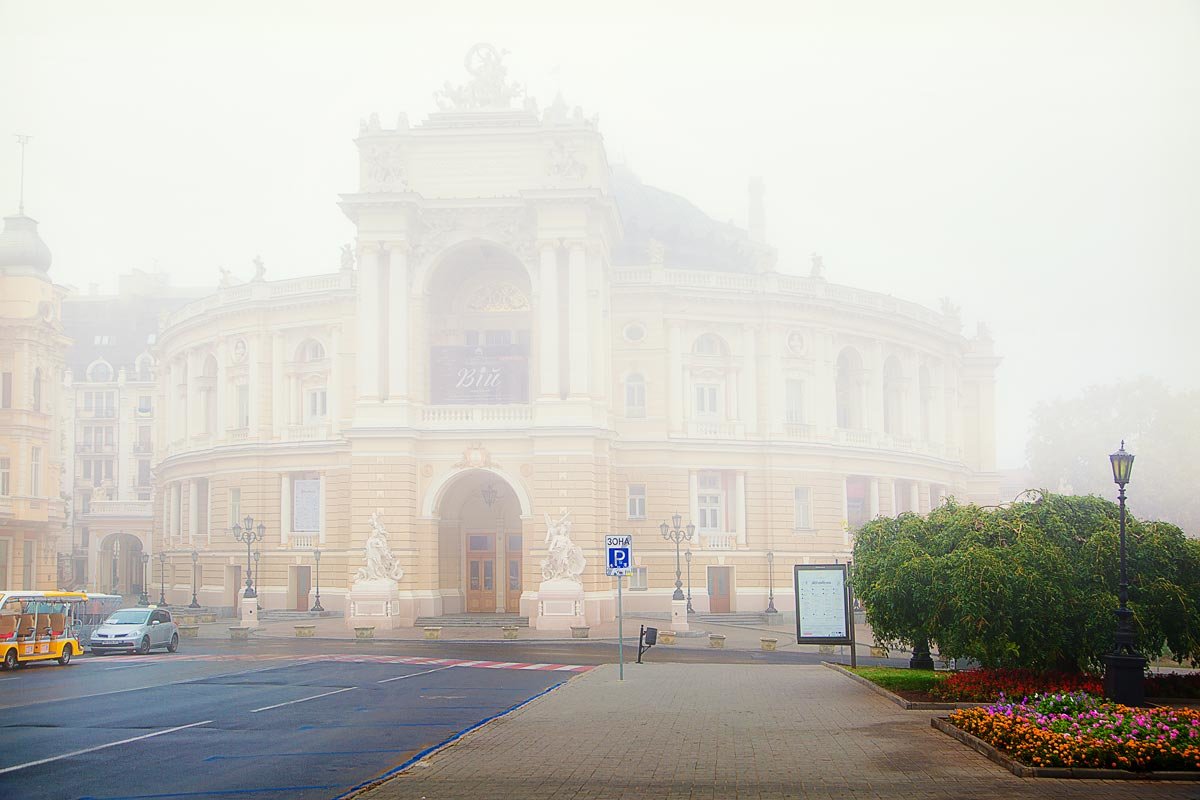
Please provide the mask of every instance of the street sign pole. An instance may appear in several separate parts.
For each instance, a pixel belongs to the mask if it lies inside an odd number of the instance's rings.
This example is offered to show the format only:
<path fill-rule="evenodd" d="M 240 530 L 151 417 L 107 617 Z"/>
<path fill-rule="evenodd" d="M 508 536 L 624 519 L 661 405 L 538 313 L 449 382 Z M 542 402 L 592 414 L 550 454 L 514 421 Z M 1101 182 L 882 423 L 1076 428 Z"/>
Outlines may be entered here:
<path fill-rule="evenodd" d="M 623 681 L 624 664 L 623 647 L 623 577 L 632 566 L 632 534 L 610 535 L 605 537 L 606 557 L 606 575 L 617 577 L 618 581 L 617 593 L 618 605 L 618 640 L 619 662 L 619 680 Z"/>
<path fill-rule="evenodd" d="M 617 575 L 618 583 L 618 626 L 619 672 L 619 680 L 623 681 L 623 669 L 624 665 L 623 650 L 623 602 L 622 595 L 623 575 Z"/>

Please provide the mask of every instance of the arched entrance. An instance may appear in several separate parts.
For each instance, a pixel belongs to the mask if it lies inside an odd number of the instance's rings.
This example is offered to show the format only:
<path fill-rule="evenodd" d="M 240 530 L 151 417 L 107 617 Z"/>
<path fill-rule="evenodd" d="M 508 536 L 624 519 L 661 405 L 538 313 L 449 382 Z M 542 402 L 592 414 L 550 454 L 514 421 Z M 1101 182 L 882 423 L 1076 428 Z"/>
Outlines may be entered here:
<path fill-rule="evenodd" d="M 94 575 L 94 591 L 117 594 L 136 600 L 143 591 L 143 584 L 150 581 L 151 566 L 142 562 L 143 547 L 139 538 L 131 533 L 117 532 L 105 536 L 100 543 Z M 147 584 L 146 591 L 150 591 Z"/>
<path fill-rule="evenodd" d="M 444 613 L 518 613 L 524 579 L 525 545 L 522 522 L 523 498 L 503 476 L 490 469 L 468 469 L 458 474 L 444 484 L 435 499 L 438 521 L 438 570 L 437 583 Z"/>

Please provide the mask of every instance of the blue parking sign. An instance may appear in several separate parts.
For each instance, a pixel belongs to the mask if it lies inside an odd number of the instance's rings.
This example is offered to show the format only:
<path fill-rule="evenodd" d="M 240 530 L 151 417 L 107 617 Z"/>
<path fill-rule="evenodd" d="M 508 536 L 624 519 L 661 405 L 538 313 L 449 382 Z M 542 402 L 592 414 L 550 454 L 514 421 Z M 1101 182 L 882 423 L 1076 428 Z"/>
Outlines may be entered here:
<path fill-rule="evenodd" d="M 613 576 L 626 575 L 632 567 L 632 535 L 618 535 L 616 536 L 606 536 L 606 575 Z"/>

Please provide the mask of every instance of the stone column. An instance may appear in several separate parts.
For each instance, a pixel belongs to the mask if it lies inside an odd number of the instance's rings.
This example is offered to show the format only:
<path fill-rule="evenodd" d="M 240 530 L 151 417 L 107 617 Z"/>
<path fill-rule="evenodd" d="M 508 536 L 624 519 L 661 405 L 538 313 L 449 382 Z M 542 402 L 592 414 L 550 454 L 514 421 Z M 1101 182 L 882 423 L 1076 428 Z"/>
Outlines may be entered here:
<path fill-rule="evenodd" d="M 753 327 L 747 326 L 743 330 L 743 347 L 742 390 L 740 394 L 740 402 L 741 418 L 745 426 L 745 431 L 748 435 L 757 433 L 758 425 L 758 414 L 757 383 L 758 377 L 757 362 L 756 333 Z"/>
<path fill-rule="evenodd" d="M 540 394 L 546 398 L 559 399 L 561 392 L 559 369 L 560 356 L 558 270 L 556 245 L 544 242 L 540 249 L 540 262 L 538 312 Z"/>
<path fill-rule="evenodd" d="M 697 526 L 697 533 L 699 528 L 698 486 L 698 473 L 695 471 L 689 471 L 689 478 L 688 501 L 690 518 L 684 521 L 685 526 L 689 522 Z"/>
<path fill-rule="evenodd" d="M 248 375 L 249 407 L 249 438 L 257 438 L 260 433 L 261 384 L 260 367 L 260 348 L 259 337 L 254 335 L 246 337 Z"/>
<path fill-rule="evenodd" d="M 910 495 L 909 502 L 911 511 L 915 513 L 920 513 L 921 509 L 919 487 L 917 481 L 909 481 L 909 491 Z"/>
<path fill-rule="evenodd" d="M 568 317 L 570 324 L 568 332 L 570 362 L 569 371 L 570 395 L 588 395 L 590 390 L 590 375 L 591 351 L 590 347 L 591 329 L 588 310 L 588 284 L 585 246 L 581 240 L 569 244 L 568 269 L 569 274 L 568 289 Z"/>
<path fill-rule="evenodd" d="M 288 395 L 284 373 L 284 335 L 278 331 L 272 334 L 272 361 L 271 365 L 272 381 L 271 393 L 272 411 L 272 432 L 275 437 L 281 439 L 285 437 L 286 426 L 290 420 L 290 416 L 287 411 Z"/>
<path fill-rule="evenodd" d="M 869 510 L 870 518 L 874 519 L 880 512 L 879 479 L 872 476 L 869 485 Z"/>
<path fill-rule="evenodd" d="M 190 352 L 185 356 L 186 374 L 186 387 L 185 391 L 186 405 L 186 411 L 184 421 L 184 437 L 188 440 L 197 433 L 196 410 L 200 404 L 196 401 L 197 397 L 196 384 L 196 366 L 194 353 Z"/>
<path fill-rule="evenodd" d="M 194 479 L 189 479 L 188 484 L 188 529 L 187 542 L 194 543 L 197 537 L 199 520 L 198 495 L 198 482 Z"/>
<path fill-rule="evenodd" d="M 329 354 L 330 364 L 330 379 L 327 387 L 328 407 L 331 435 L 336 435 L 340 429 L 340 412 L 342 388 L 342 370 L 340 354 L 340 327 L 333 327 L 330 336 L 331 345 Z"/>
<path fill-rule="evenodd" d="M 765 414 L 764 433 L 769 434 L 779 433 L 784 423 L 784 407 L 785 393 L 779 335 L 769 324 L 763 331 L 767 366 L 767 395 L 763 403 Z M 806 416 L 806 420 L 811 421 L 811 417 Z M 811 390 L 807 394 L 812 395 Z"/>
<path fill-rule="evenodd" d="M 865 404 L 863 410 L 864 428 L 874 434 L 883 433 L 883 355 L 881 343 L 873 342 L 869 349 L 864 367 L 866 372 L 866 381 Z"/>
<path fill-rule="evenodd" d="M 217 411 L 216 412 L 216 429 L 214 433 L 214 439 L 220 440 L 225 438 L 227 423 L 227 362 L 228 356 L 226 339 L 220 338 L 217 342 L 216 349 L 217 371 L 215 394 Z"/>
<path fill-rule="evenodd" d="M 390 400 L 405 400 L 408 396 L 409 338 L 407 244 L 394 244 L 388 246 L 389 264 L 387 329 L 388 341 L 388 396 Z"/>
<path fill-rule="evenodd" d="M 360 247 L 359 262 L 359 278 L 357 290 L 358 327 L 357 356 L 357 397 L 363 400 L 378 400 L 380 392 L 379 368 L 380 364 L 379 339 L 379 249 L 376 245 L 365 244 Z"/>
<path fill-rule="evenodd" d="M 746 545 L 747 526 L 745 473 L 740 471 L 735 474 L 735 509 L 734 522 L 737 545 Z"/>
<path fill-rule="evenodd" d="M 668 332 L 668 372 L 667 377 L 669 432 L 680 432 L 683 428 L 683 383 L 681 331 L 681 326 L 679 322 L 670 322 Z"/>

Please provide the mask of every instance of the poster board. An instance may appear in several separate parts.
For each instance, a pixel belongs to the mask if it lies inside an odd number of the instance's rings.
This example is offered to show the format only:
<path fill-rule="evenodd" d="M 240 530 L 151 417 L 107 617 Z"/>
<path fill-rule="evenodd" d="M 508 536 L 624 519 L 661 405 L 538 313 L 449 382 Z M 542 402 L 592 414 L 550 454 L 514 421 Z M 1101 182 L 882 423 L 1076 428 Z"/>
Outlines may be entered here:
<path fill-rule="evenodd" d="M 808 564 L 794 566 L 794 588 L 796 604 L 797 644 L 851 644 L 850 613 L 849 596 L 847 590 L 847 564 Z"/>

